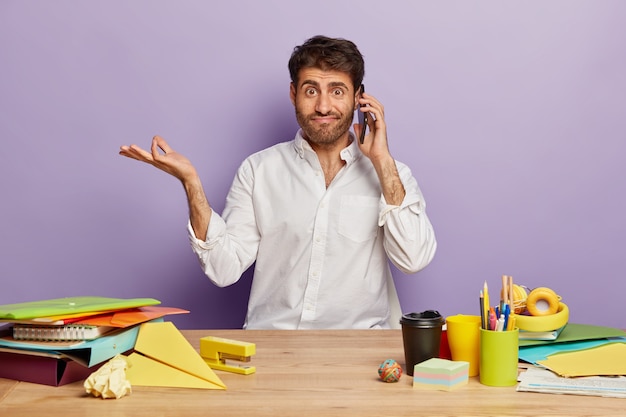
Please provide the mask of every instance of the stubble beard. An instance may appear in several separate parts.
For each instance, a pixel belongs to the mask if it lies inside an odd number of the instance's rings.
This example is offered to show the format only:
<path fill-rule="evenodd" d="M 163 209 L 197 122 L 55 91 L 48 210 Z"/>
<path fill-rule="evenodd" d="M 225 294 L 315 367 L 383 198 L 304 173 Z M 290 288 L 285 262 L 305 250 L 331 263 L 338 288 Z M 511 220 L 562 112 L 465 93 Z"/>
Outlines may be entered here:
<path fill-rule="evenodd" d="M 319 115 L 315 114 L 309 115 L 304 114 L 296 109 L 296 116 L 298 123 L 302 129 L 304 134 L 304 138 L 312 144 L 324 147 L 330 147 L 336 144 L 346 133 L 350 128 L 353 118 L 353 114 L 345 115 L 339 115 L 338 123 L 322 124 L 317 124 L 311 119 Z M 336 115 L 334 112 L 330 115 Z"/>

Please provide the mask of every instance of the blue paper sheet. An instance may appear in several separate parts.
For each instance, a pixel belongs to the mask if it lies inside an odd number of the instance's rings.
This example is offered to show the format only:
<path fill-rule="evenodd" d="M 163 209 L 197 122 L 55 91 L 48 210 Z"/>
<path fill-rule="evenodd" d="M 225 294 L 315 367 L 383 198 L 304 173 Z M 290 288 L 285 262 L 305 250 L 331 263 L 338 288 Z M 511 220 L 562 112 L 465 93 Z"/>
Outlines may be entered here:
<path fill-rule="evenodd" d="M 530 363 L 536 365 L 538 361 L 545 360 L 549 356 L 556 353 L 581 350 L 587 349 L 618 341 L 626 342 L 626 337 L 617 337 L 611 338 L 561 343 L 556 343 L 532 346 L 520 346 L 519 351 L 519 359 Z"/>

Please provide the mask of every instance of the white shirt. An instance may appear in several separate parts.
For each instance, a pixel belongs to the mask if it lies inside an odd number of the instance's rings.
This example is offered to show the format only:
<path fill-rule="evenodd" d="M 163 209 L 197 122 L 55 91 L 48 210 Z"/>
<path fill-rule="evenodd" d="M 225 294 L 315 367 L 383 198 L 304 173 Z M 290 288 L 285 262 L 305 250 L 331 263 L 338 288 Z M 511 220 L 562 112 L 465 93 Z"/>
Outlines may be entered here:
<path fill-rule="evenodd" d="M 327 188 L 323 172 L 316 154 L 299 132 L 293 141 L 278 144 L 250 156 L 241 165 L 230 189 L 222 216 L 213 211 L 205 241 L 197 240 L 188 222 L 190 241 L 205 273 L 216 286 L 224 287 L 237 282 L 245 270 L 256 261 L 245 326 L 250 329 L 375 328 L 390 328 L 391 308 L 399 309 L 388 258 L 403 272 L 412 273 L 424 268 L 433 258 L 436 248 L 434 231 L 425 211 L 425 203 L 416 181 L 406 165 L 395 162 L 407 195 L 400 206 L 387 205 L 382 195 L 380 183 L 371 161 L 361 153 L 355 140 L 340 153 L 346 163 Z M 389 298 L 396 300 L 397 306 L 390 306 Z"/>

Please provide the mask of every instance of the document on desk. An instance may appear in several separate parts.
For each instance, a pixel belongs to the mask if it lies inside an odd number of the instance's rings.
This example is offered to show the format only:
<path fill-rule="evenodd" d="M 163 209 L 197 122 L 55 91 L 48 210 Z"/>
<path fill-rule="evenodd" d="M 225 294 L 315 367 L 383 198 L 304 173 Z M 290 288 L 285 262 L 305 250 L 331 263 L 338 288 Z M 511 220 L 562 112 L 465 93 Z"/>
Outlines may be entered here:
<path fill-rule="evenodd" d="M 558 353 L 580 351 L 612 343 L 619 342 L 626 343 L 626 338 L 614 338 L 610 339 L 586 340 L 576 342 L 556 343 L 532 346 L 519 346 L 519 359 L 535 365 L 539 365 L 539 362 L 545 360 L 550 356 Z"/>
<path fill-rule="evenodd" d="M 626 375 L 626 343 L 615 342 L 592 348 L 578 351 L 565 352 L 551 355 L 546 360 L 538 361 L 539 364 L 561 376 L 568 377 L 579 377 L 599 375 L 602 376 L 622 376 Z"/>
<path fill-rule="evenodd" d="M 533 366 L 520 374 L 519 379 L 519 383 L 516 390 L 520 392 L 530 392 L 594 396 L 626 398 L 626 377 L 622 376 L 618 377 L 605 377 L 597 376 L 573 378 L 567 378 L 561 377 L 548 370 L 534 367 Z"/>

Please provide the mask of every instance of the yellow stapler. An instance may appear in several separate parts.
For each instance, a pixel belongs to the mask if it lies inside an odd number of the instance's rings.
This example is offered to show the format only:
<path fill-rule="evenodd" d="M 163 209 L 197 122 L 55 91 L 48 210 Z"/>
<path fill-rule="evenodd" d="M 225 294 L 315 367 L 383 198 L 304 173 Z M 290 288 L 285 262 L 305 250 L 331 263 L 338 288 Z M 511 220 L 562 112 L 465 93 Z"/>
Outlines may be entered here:
<path fill-rule="evenodd" d="M 225 360 L 233 360 L 243 362 L 250 362 L 251 356 L 255 354 L 256 349 L 255 344 L 217 337 L 209 336 L 200 339 L 200 354 L 209 366 L 213 369 L 221 370 L 246 375 L 252 374 L 256 370 L 254 366 L 250 366 L 227 364 Z"/>

